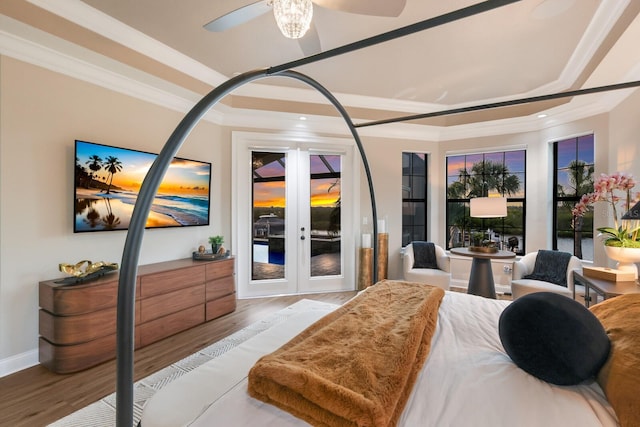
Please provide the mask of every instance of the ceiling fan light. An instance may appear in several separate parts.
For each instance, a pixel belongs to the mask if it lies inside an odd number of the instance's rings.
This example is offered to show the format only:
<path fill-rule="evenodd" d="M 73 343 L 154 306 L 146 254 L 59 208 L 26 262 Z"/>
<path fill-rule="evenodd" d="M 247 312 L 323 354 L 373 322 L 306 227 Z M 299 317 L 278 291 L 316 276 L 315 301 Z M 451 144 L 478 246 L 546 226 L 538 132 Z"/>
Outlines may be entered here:
<path fill-rule="evenodd" d="M 309 28 L 311 22 L 313 11 L 313 5 L 311 0 L 273 0 L 273 11 L 278 26 L 284 36 L 293 39 L 301 38 Z"/>

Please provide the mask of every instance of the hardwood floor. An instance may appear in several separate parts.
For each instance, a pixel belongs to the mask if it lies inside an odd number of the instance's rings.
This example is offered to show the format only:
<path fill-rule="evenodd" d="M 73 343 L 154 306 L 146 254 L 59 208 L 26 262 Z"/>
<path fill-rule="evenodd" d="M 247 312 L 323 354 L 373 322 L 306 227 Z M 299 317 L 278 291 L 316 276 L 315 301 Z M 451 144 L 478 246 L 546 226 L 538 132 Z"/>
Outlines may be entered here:
<path fill-rule="evenodd" d="M 44 426 L 98 400 L 115 391 L 116 373 L 116 361 L 110 361 L 78 373 L 63 375 L 52 373 L 42 366 L 38 365 L 0 379 L 0 427 L 33 427 Z M 238 300 L 237 309 L 232 313 L 140 349 L 135 354 L 135 377 L 136 381 L 197 351 L 245 327 L 254 322 L 303 298 L 342 304 L 356 294 L 356 292 L 333 293 L 302 295 L 242 300 Z"/>

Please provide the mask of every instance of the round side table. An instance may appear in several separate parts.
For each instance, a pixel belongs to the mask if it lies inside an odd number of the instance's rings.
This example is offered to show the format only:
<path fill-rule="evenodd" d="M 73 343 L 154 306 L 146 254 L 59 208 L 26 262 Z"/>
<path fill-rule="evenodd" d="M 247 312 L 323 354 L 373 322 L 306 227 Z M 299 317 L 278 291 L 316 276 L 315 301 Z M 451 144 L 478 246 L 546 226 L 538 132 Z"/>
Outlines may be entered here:
<path fill-rule="evenodd" d="M 502 259 L 515 258 L 515 253 L 508 251 L 500 250 L 494 253 L 486 252 L 473 251 L 466 247 L 462 248 L 451 248 L 450 253 L 458 255 L 472 257 L 472 263 L 467 294 L 480 295 L 487 298 L 496 299 L 495 287 L 491 264 L 491 259 Z"/>

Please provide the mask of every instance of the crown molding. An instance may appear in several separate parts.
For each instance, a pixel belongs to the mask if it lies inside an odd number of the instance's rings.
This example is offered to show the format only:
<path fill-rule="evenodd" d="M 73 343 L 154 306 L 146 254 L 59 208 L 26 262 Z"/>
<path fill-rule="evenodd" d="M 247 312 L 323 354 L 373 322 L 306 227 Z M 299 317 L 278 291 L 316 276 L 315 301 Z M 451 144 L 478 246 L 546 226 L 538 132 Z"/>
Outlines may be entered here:
<path fill-rule="evenodd" d="M 215 87 L 221 84 L 229 78 L 197 61 L 98 10 L 79 0 L 26 0 L 33 4 L 118 43 L 126 46 L 167 66 L 180 71 Z M 491 103 L 557 92 L 568 89 L 575 82 L 626 8 L 631 0 L 603 0 L 573 54 L 557 80 L 523 93 L 483 100 L 483 103 Z M 368 108 L 417 114 L 426 112 L 466 107 L 472 103 L 450 104 L 440 104 L 339 93 L 333 95 L 344 105 L 349 107 Z M 318 102 L 315 90 L 268 85 L 253 82 L 237 89 L 235 93 L 244 96 L 303 102 Z"/>
<path fill-rule="evenodd" d="M 122 45 L 130 48 L 161 63 L 188 74 L 212 86 L 217 86 L 229 79 L 225 76 L 197 61 L 129 26 L 79 0 L 26 0 L 30 3 Z"/>
<path fill-rule="evenodd" d="M 7 56 L 120 93 L 177 111 L 187 113 L 200 98 L 200 95 L 168 82 L 69 42 L 0 14 L 0 53 Z M 205 119 L 217 124 L 223 122 L 220 114 L 213 110 L 206 115 Z"/>
<path fill-rule="evenodd" d="M 584 33 L 575 50 L 557 80 L 541 86 L 529 92 L 520 94 L 513 98 L 514 99 L 540 95 L 545 94 L 559 92 L 566 90 L 575 82 L 598 50 L 629 4 L 630 0 L 602 0 L 592 20 Z"/>
<path fill-rule="evenodd" d="M 29 63 L 182 113 L 188 112 L 201 96 L 176 85 L 94 52 L 0 14 L 0 53 L 7 56 Z M 534 131 L 595 115 L 608 112 L 633 92 L 633 88 L 607 93 L 596 98 L 591 94 L 589 102 L 581 102 L 578 96 L 566 104 L 547 111 L 548 116 L 544 119 L 531 116 L 446 127 L 419 125 L 407 122 L 359 128 L 358 133 L 362 136 L 431 141 L 442 141 Z M 341 117 L 307 116 L 308 120 L 301 122 L 298 114 L 240 109 L 217 103 L 205 116 L 204 120 L 223 126 L 257 129 L 298 129 L 321 134 L 350 135 L 349 131 Z M 315 91 L 296 89 L 293 93 L 313 94 L 313 102 L 328 102 Z M 625 76 L 631 79 L 640 75 L 640 64 Z M 259 91 L 267 90 L 266 85 L 260 85 Z M 301 101 L 300 97 L 293 97 L 293 101 Z M 356 124 L 359 118 L 352 118 Z M 68 3 L 76 0 L 63 0 Z"/>

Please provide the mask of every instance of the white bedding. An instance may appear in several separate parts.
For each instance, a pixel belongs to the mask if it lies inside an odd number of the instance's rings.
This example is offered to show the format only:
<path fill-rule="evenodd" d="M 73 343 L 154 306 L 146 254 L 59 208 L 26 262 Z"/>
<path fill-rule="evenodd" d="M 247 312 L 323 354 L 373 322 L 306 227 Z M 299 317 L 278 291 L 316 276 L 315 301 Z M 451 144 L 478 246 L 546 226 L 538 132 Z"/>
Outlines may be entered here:
<path fill-rule="evenodd" d="M 597 383 L 593 382 L 571 387 L 555 386 L 537 379 L 518 368 L 504 352 L 497 332 L 498 316 L 508 303 L 455 292 L 446 292 L 440 308 L 437 327 L 430 352 L 399 422 L 400 426 L 412 427 L 479 426 L 526 426 L 561 427 L 618 426 L 616 416 Z M 141 427 L 212 426 L 272 426 L 277 427 L 302 426 L 306 423 L 275 407 L 252 398 L 247 393 L 247 373 L 259 357 L 276 349 L 312 323 L 337 306 L 319 302 L 308 312 L 298 314 L 248 340 L 221 356 L 182 376 L 156 393 L 146 404 L 141 421 Z"/>

